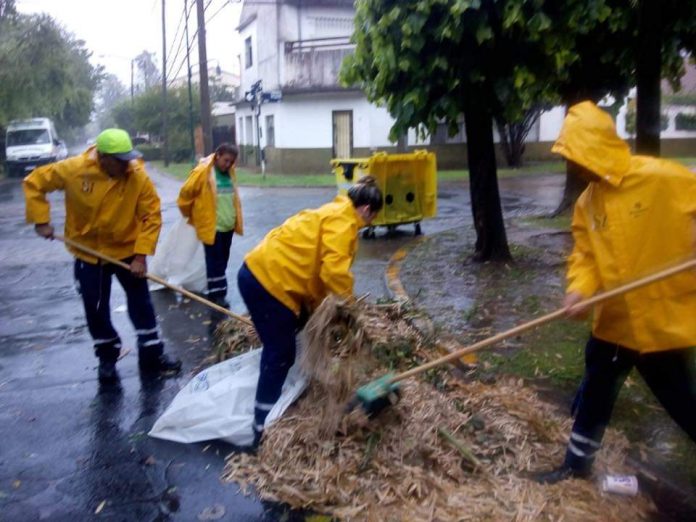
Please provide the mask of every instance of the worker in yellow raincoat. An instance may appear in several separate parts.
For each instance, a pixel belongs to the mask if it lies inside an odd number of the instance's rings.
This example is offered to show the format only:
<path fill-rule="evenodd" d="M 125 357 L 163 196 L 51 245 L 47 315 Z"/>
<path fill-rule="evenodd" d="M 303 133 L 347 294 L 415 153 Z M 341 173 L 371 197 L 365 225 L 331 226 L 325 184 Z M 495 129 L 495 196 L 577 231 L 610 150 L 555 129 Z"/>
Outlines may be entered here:
<path fill-rule="evenodd" d="M 205 158 L 192 170 L 180 191 L 177 203 L 181 213 L 196 230 L 197 236 L 204 246 L 207 278 L 207 297 L 212 301 L 224 307 L 229 307 L 226 297 L 228 287 L 226 274 L 233 233 L 243 235 L 243 219 L 234 166 L 238 155 L 238 150 L 236 146 L 224 143 L 217 147 L 215 153 Z"/>
<path fill-rule="evenodd" d="M 303 326 L 301 317 L 318 306 L 329 293 L 348 298 L 353 295 L 353 276 L 350 270 L 357 248 L 359 229 L 370 224 L 383 205 L 383 196 L 373 177 L 367 176 L 357 181 L 349 190 L 347 195 L 339 195 L 331 202 L 317 209 L 303 210 L 273 230 L 247 255 L 238 275 L 239 289 L 263 345 L 260 373 L 256 395 L 254 423 L 254 446 L 260 442 L 266 416 L 279 398 L 287 374 L 295 359 L 295 334 Z"/>
<path fill-rule="evenodd" d="M 582 102 L 570 108 L 553 151 L 563 156 L 589 184 L 576 203 L 572 223 L 574 246 L 568 265 L 568 282 L 565 304 L 570 317 L 582 316 L 587 312 L 580 302 L 598 292 L 607 290 L 692 258 L 696 253 L 696 174 L 677 163 L 647 156 L 632 156 L 628 145 L 618 137 L 611 116 L 591 102 Z M 572 408 L 575 418 L 564 462 L 560 468 L 536 476 L 540 483 L 553 483 L 571 477 L 588 477 L 619 391 L 630 370 L 635 366 L 662 405 L 696 443 L 696 379 L 694 373 L 694 359 L 696 348 L 696 271 L 687 271 L 606 301 L 595 307 L 592 332 L 585 351 L 585 374 Z"/>
<path fill-rule="evenodd" d="M 106 263 L 75 248 L 67 247 L 75 257 L 74 276 L 84 305 L 89 332 L 93 339 L 95 354 L 99 359 L 98 377 L 102 384 L 118 383 L 116 364 L 121 348 L 121 340 L 111 322 L 109 305 L 112 277 L 116 276 L 126 293 L 129 315 L 137 334 L 140 371 L 144 374 L 169 375 L 180 373 L 181 361 L 170 359 L 165 353 L 146 281 L 146 256 L 154 253 L 161 226 L 160 201 L 138 152 L 134 150 L 128 133 L 119 129 L 107 129 L 97 136 L 96 144 L 80 155 L 35 169 L 24 180 L 27 222 L 34 224 L 37 234 L 48 239 L 53 239 L 54 229 L 50 222 L 50 206 L 45 194 L 58 190 L 65 191 L 65 237 L 110 257 L 121 260 L 130 266 L 130 270 Z"/>

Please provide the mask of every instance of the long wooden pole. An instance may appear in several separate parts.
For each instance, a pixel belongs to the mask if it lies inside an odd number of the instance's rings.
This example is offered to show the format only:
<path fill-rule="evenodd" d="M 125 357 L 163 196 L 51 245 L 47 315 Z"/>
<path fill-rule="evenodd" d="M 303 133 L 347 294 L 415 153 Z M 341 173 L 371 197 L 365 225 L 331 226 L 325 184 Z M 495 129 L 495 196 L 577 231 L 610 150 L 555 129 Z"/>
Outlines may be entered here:
<path fill-rule="evenodd" d="M 475 352 L 526 331 L 566 315 L 567 309 L 562 308 L 548 314 L 466 347 L 397 375 L 390 379 L 389 383 L 394 383 L 424 372 L 430 369 L 459 358 L 470 353 Z M 696 268 L 696 258 L 695 258 L 675 266 L 596 295 L 575 305 L 577 307 L 590 306 L 666 278 L 692 268 Z"/>
<path fill-rule="evenodd" d="M 248 319 L 237 314 L 202 297 L 179 286 L 171 284 L 165 280 L 153 274 L 146 273 L 145 277 L 172 290 L 228 316 L 236 320 L 253 327 L 253 323 Z M 52 236 L 70 246 L 109 263 L 116 265 L 130 271 L 130 266 L 123 262 L 99 252 L 91 248 L 59 235 Z"/>

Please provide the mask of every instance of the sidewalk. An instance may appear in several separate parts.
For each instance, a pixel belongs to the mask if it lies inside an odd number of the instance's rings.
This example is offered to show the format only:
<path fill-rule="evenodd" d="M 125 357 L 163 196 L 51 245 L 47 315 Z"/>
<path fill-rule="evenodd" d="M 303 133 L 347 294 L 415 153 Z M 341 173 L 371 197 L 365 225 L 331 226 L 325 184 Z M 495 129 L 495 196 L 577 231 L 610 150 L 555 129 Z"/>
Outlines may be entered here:
<path fill-rule="evenodd" d="M 573 243 L 568 230 L 544 227 L 538 220 L 522 220 L 507 221 L 508 238 L 514 262 L 504 266 L 470 261 L 475 237 L 473 227 L 461 227 L 424 237 L 407 245 L 395 253 L 386 272 L 387 286 L 394 297 L 408 298 L 431 317 L 437 329 L 452 335 L 464 346 L 509 329 L 560 307 L 565 289 L 565 259 Z M 630 455 L 634 466 L 640 470 L 641 487 L 650 492 L 665 520 L 696 520 L 696 459 L 692 442 L 671 420 L 657 403 L 643 382 L 633 373 L 627 380 L 616 406 L 611 425 L 623 431 L 632 443 Z M 561 414 L 566 416 L 583 372 L 583 350 L 590 328 L 589 323 L 557 321 L 480 352 L 477 367 L 471 376 L 492 383 L 501 374 L 511 374 L 522 377 L 544 398 L 558 407 Z"/>

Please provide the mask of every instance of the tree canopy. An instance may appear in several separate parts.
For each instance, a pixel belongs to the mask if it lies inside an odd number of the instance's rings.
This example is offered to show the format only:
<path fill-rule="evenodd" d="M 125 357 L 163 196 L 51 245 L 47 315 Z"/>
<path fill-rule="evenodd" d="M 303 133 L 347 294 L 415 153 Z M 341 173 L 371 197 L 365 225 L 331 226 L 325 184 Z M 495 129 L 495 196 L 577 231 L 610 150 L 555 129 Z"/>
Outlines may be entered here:
<path fill-rule="evenodd" d="M 395 120 L 390 134 L 393 140 L 411 128 L 425 128 L 432 134 L 441 122 L 448 124 L 451 136 L 457 132 L 460 115 L 464 113 L 472 190 L 472 208 L 478 239 L 477 258 L 507 258 L 501 217 L 491 207 L 498 198 L 493 137 L 488 120 L 494 118 L 513 123 L 521 121 L 531 108 L 546 103 L 572 102 L 589 98 L 598 100 L 610 93 L 621 100 L 635 79 L 638 1 L 602 0 L 358 0 L 353 40 L 356 44 L 355 53 L 344 60 L 340 76 L 344 83 L 361 86 L 370 101 L 384 104 Z M 676 7 L 670 11 L 670 28 L 663 31 L 662 49 L 664 69 L 670 79 L 675 79 L 681 66 L 679 51 L 693 35 L 696 16 L 685 17 L 696 0 L 669 0 Z M 680 20 L 672 15 L 681 12 Z M 484 238 L 493 235 L 492 243 Z"/>
<path fill-rule="evenodd" d="M 115 122 L 112 110 L 116 105 L 125 100 L 130 99 L 130 92 L 114 74 L 106 73 L 103 78 L 99 89 L 96 94 L 95 109 L 96 121 L 100 129 L 115 127 Z"/>
<path fill-rule="evenodd" d="M 2 0 L 0 7 L 0 126 L 4 126 L 12 119 L 36 116 L 51 117 L 61 131 L 83 126 L 88 122 L 94 106 L 93 98 L 101 78 L 101 69 L 89 63 L 90 52 L 86 49 L 83 41 L 76 39 L 62 28 L 48 15 L 25 15 L 17 12 L 12 1 Z"/>
<path fill-rule="evenodd" d="M 158 85 L 161 80 L 161 75 L 155 61 L 155 53 L 144 50 L 134 59 L 141 82 L 143 86 L 143 90 L 146 91 Z"/>
<path fill-rule="evenodd" d="M 356 45 L 355 54 L 346 58 L 340 75 L 345 83 L 361 85 L 372 102 L 384 103 L 395 120 L 391 136 L 394 140 L 410 128 L 424 126 L 432 133 L 440 122 L 445 121 L 452 135 L 458 131 L 458 118 L 463 112 L 465 119 L 473 217 L 477 233 L 476 259 L 509 259 L 497 185 L 492 123 L 493 117 L 501 117 L 510 122 L 519 121 L 533 106 L 546 101 L 557 100 L 556 82 L 576 57 L 572 50 L 573 30 L 558 30 L 553 17 L 563 16 L 566 23 L 581 27 L 592 22 L 578 13 L 591 4 L 603 4 L 602 0 L 567 0 L 563 2 L 545 2 L 541 0 L 404 0 L 400 1 L 362 0 L 357 3 L 354 38 Z"/>
<path fill-rule="evenodd" d="M 148 133 L 151 138 L 156 140 L 161 135 L 163 102 L 160 88 L 152 88 L 146 92 L 136 95 L 132 101 L 128 98 L 115 105 L 112 110 L 112 116 L 116 125 L 128 131 L 133 135 L 137 133 Z M 167 97 L 169 150 L 173 161 L 183 161 L 192 157 L 190 138 L 188 91 L 186 86 L 169 88 Z M 200 122 L 200 105 L 197 101 L 199 96 L 196 85 L 193 94 L 193 123 L 197 126 Z"/>

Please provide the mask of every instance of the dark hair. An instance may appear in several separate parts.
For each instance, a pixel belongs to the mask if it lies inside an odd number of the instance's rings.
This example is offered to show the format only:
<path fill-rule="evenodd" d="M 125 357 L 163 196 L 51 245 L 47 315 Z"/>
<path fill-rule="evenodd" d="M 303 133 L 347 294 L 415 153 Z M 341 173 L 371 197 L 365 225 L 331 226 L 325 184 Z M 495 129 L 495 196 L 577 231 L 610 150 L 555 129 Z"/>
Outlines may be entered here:
<path fill-rule="evenodd" d="M 383 196 L 375 178 L 371 175 L 360 177 L 357 181 L 348 191 L 348 196 L 351 200 L 356 208 L 367 204 L 372 212 L 378 212 L 383 206 Z"/>
<path fill-rule="evenodd" d="M 215 153 L 216 158 L 225 154 L 231 154 L 236 158 L 239 154 L 239 150 L 237 146 L 232 144 L 226 143 L 222 143 L 216 148 Z"/>

